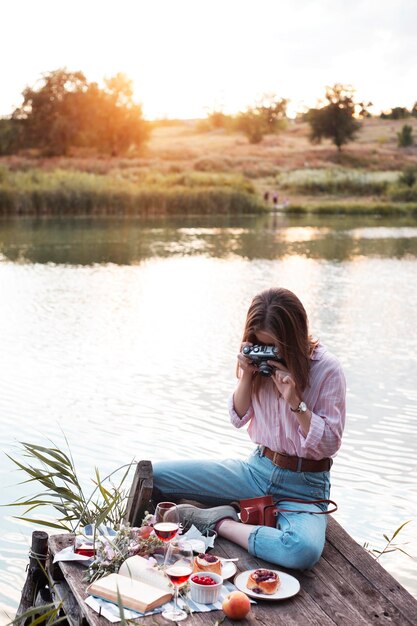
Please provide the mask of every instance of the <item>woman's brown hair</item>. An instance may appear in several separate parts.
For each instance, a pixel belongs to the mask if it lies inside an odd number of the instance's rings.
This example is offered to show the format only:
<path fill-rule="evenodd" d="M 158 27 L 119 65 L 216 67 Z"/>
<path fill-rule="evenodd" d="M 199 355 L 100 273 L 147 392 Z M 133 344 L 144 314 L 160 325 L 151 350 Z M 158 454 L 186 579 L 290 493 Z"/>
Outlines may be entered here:
<path fill-rule="evenodd" d="M 248 311 L 243 336 L 243 342 L 257 343 L 256 334 L 261 331 L 266 332 L 274 337 L 277 345 L 296 384 L 297 393 L 301 396 L 309 381 L 310 359 L 312 353 L 318 342 L 313 340 L 309 334 L 307 314 L 301 302 L 295 294 L 285 288 L 271 288 L 256 295 L 253 299 Z M 255 382 L 255 389 L 257 388 L 262 377 L 256 375 Z"/>

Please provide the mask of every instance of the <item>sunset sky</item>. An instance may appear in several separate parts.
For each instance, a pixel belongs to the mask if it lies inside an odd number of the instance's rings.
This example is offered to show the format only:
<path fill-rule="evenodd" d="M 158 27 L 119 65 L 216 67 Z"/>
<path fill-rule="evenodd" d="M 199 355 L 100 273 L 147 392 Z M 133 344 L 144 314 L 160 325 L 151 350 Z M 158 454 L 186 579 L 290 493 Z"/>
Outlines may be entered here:
<path fill-rule="evenodd" d="M 21 92 L 26 85 L 34 85 L 42 73 L 62 67 L 83 71 L 88 81 L 101 81 L 121 71 L 134 81 L 136 99 L 142 103 L 146 117 L 201 117 L 215 107 L 232 114 L 250 105 L 265 92 L 291 99 L 290 111 L 313 105 L 324 95 L 325 86 L 339 82 L 355 86 L 358 100 L 373 101 L 376 111 L 398 106 L 412 107 L 417 98 L 417 0 L 245 0 L 117 0 L 59 0 L 21 0 L 4 4 L 1 9 L 0 64 L 0 115 L 8 115 L 21 101 Z"/>

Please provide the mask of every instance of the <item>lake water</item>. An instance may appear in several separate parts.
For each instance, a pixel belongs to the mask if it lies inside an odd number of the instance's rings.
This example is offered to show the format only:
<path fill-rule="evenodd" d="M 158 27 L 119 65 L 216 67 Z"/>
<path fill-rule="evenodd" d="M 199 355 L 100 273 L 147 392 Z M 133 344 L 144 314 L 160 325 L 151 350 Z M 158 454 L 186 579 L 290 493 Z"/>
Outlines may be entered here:
<path fill-rule="evenodd" d="M 396 538 L 401 547 L 417 558 L 416 468 L 417 458 L 417 220 L 301 218 L 267 215 L 257 218 L 198 218 L 141 220 L 123 219 L 8 219 L 0 222 L 0 367 L 2 381 L 0 399 L 0 475 L 2 504 L 36 493 L 35 486 L 18 484 L 23 478 L 5 454 L 22 457 L 19 441 L 63 446 L 66 435 L 82 480 L 89 490 L 96 465 L 103 474 L 135 458 L 157 459 L 244 456 L 253 448 L 245 432 L 237 431 L 229 424 L 226 403 L 235 383 L 235 360 L 247 308 L 254 293 L 271 285 L 285 286 L 298 293 L 309 314 L 312 331 L 341 359 L 348 382 L 348 416 L 343 445 L 332 470 L 332 497 L 340 504 L 336 518 L 357 541 L 380 550 L 385 544 L 382 534 L 390 535 L 404 522 L 412 520 Z M 18 511 L 3 507 L 0 519 L 0 622 L 5 621 L 4 610 L 13 616 L 23 585 L 32 525 L 12 518 Z M 417 597 L 417 562 L 398 551 L 382 556 L 381 563 Z"/>

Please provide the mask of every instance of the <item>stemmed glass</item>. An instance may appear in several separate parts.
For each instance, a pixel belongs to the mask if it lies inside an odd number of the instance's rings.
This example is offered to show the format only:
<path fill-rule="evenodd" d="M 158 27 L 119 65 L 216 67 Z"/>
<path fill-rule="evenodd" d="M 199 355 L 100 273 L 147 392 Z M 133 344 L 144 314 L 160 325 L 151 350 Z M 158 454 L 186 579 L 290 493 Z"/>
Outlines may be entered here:
<path fill-rule="evenodd" d="M 164 542 L 164 564 L 166 559 L 167 549 L 167 544 L 175 538 L 179 530 L 180 522 L 179 512 L 176 504 L 172 502 L 160 502 L 156 507 L 154 517 L 154 522 L 153 529 L 158 538 Z"/>
<path fill-rule="evenodd" d="M 178 607 L 178 591 L 179 587 L 188 581 L 193 571 L 193 561 L 194 563 L 193 551 L 191 543 L 182 539 L 176 539 L 169 544 L 165 560 L 165 568 L 164 572 L 174 586 L 174 607 L 165 610 L 161 615 L 166 619 L 172 621 L 181 621 L 187 617 L 187 613 Z"/>

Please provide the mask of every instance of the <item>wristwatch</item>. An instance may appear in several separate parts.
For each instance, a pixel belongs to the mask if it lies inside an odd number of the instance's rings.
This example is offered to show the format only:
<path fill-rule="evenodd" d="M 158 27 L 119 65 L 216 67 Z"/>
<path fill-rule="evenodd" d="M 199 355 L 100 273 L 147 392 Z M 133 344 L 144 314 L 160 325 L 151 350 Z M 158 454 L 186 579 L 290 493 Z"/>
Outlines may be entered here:
<path fill-rule="evenodd" d="M 301 413 L 306 413 L 307 410 L 307 406 L 305 402 L 301 400 L 297 408 L 295 409 L 294 410 L 291 406 L 290 409 L 292 412 Z"/>

